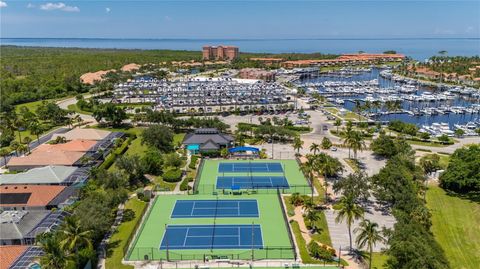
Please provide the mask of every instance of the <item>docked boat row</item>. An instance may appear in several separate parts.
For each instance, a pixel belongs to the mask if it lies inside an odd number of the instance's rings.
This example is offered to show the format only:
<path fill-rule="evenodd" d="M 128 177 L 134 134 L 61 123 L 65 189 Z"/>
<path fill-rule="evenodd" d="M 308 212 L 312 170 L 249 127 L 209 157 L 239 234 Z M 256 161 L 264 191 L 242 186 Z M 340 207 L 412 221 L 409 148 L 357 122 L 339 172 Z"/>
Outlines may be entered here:
<path fill-rule="evenodd" d="M 433 136 L 438 137 L 445 135 L 452 137 L 455 135 L 455 130 L 459 129 L 463 131 L 463 136 L 473 136 L 478 135 L 475 130 L 480 127 L 480 122 L 469 122 L 463 125 L 459 124 L 454 124 L 454 128 L 450 128 L 450 124 L 443 122 L 438 123 L 433 123 L 430 125 L 422 125 L 418 132 L 423 132 L 428 133 Z"/>

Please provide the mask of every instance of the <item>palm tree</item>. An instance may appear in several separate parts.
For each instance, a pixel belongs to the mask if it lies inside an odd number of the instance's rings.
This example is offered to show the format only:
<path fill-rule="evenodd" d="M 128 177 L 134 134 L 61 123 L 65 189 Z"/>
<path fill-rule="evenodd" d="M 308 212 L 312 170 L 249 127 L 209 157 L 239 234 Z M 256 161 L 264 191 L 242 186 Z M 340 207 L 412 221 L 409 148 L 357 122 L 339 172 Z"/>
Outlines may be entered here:
<path fill-rule="evenodd" d="M 343 125 L 342 124 L 342 120 L 338 118 L 337 118 L 334 123 L 334 126 L 338 127 L 336 129 L 336 134 L 339 135 L 338 131 L 339 132 L 338 128 L 339 130 L 339 126 Z"/>
<path fill-rule="evenodd" d="M 366 145 L 362 133 L 357 131 L 353 131 L 349 143 L 349 147 L 353 150 L 354 154 L 354 159 L 357 159 L 357 152 L 358 150 L 363 151 L 366 147 Z"/>
<path fill-rule="evenodd" d="M 324 153 L 322 153 L 317 156 L 317 160 L 316 165 L 319 171 L 319 173 L 323 174 L 324 179 L 325 197 L 325 202 L 329 201 L 328 200 L 328 175 L 333 175 L 342 170 L 343 169 L 341 163 L 336 159 Z"/>
<path fill-rule="evenodd" d="M 20 145 L 21 144 L 16 141 L 12 141 L 10 144 L 10 148 L 15 151 L 15 155 L 18 156 L 18 149 Z"/>
<path fill-rule="evenodd" d="M 30 152 L 30 143 L 32 142 L 32 138 L 28 136 L 26 136 L 23 141 L 23 142 L 26 146 L 28 150 L 29 154 Z"/>
<path fill-rule="evenodd" d="M 37 138 L 37 142 L 40 143 L 39 138 L 40 135 L 44 132 L 44 128 L 43 127 L 40 123 L 36 121 L 37 122 L 33 122 L 29 125 L 29 129 L 31 134 L 36 136 Z"/>
<path fill-rule="evenodd" d="M 304 202 L 300 194 L 297 192 L 298 193 L 293 193 L 290 198 L 290 203 L 295 206 L 299 206 L 300 205 Z"/>
<path fill-rule="evenodd" d="M 359 224 L 359 226 L 354 229 L 354 233 L 358 233 L 356 240 L 357 247 L 361 249 L 362 248 L 367 247 L 369 252 L 369 269 L 371 269 L 372 264 L 372 260 L 373 246 L 375 246 L 377 242 L 381 242 L 385 241 L 380 232 L 378 228 L 379 228 L 378 224 L 369 220 L 365 219 Z"/>
<path fill-rule="evenodd" d="M 351 144 L 353 143 L 354 139 L 354 131 L 350 128 L 347 125 L 347 129 L 345 133 L 345 137 L 343 139 L 343 145 L 348 147 L 349 151 L 349 158 L 351 158 L 351 153 L 350 155 L 351 149 Z"/>
<path fill-rule="evenodd" d="M 19 144 L 17 148 L 17 151 L 20 153 L 25 153 L 29 151 L 29 148 L 24 144 Z"/>
<path fill-rule="evenodd" d="M 83 121 L 83 120 L 80 115 L 76 114 L 73 120 L 80 126 L 80 125 Z"/>
<path fill-rule="evenodd" d="M 24 122 L 22 119 L 17 117 L 17 118 L 14 119 L 14 123 L 15 129 L 16 129 L 18 133 L 19 141 L 22 141 L 21 133 L 21 129 L 24 128 L 25 123 Z"/>
<path fill-rule="evenodd" d="M 306 220 L 309 222 L 312 232 L 314 232 L 316 231 L 318 227 L 317 226 L 317 222 L 320 218 L 320 217 L 317 211 L 313 210 L 310 210 L 304 215 Z"/>
<path fill-rule="evenodd" d="M 358 205 L 353 197 L 347 196 L 341 197 L 338 205 L 339 207 L 335 220 L 337 224 L 345 220 L 347 225 L 349 237 L 349 242 L 350 252 L 352 249 L 352 243 L 351 226 L 355 220 L 359 219 L 363 217 L 364 212 L 363 208 Z"/>
<path fill-rule="evenodd" d="M 1 148 L 0 151 L 0 157 L 3 157 L 4 158 L 4 162 L 7 169 L 8 168 L 7 165 L 7 156 L 11 155 L 10 154 L 10 151 L 6 148 Z"/>
<path fill-rule="evenodd" d="M 76 217 L 67 217 L 64 222 L 59 232 L 63 235 L 62 239 L 60 243 L 61 248 L 69 253 L 74 253 L 76 254 L 81 247 L 85 247 L 89 249 L 93 248 L 90 237 L 91 231 L 88 230 L 84 231 L 79 221 Z"/>
<path fill-rule="evenodd" d="M 301 137 L 297 136 L 294 139 L 293 143 L 293 147 L 297 152 L 297 154 L 299 154 L 299 150 L 303 148 L 304 141 L 299 138 Z"/>
<path fill-rule="evenodd" d="M 359 100 L 355 100 L 355 103 L 354 110 L 358 115 L 358 121 L 360 121 L 360 113 L 362 112 L 363 108 L 363 106 L 362 106 L 360 101 Z"/>
<path fill-rule="evenodd" d="M 44 254 L 40 259 L 40 264 L 42 269 L 63 269 L 67 266 L 67 261 L 70 257 L 62 248 L 58 239 L 56 236 L 51 235 L 44 238 L 40 241 L 40 246 Z"/>
<path fill-rule="evenodd" d="M 310 151 L 313 152 L 314 156 L 317 152 L 317 151 L 321 150 L 320 149 L 319 145 L 315 143 L 311 143 L 313 144 L 310 146 Z"/>

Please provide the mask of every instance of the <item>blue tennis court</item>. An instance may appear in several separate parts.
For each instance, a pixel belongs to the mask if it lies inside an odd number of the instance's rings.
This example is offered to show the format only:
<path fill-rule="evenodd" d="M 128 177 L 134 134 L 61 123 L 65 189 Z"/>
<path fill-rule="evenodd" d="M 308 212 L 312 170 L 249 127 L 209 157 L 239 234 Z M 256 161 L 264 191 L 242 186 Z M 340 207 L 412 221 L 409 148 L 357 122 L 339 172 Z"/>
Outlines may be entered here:
<path fill-rule="evenodd" d="M 161 250 L 170 249 L 249 249 L 258 249 L 263 248 L 263 242 L 261 229 L 260 225 L 248 225 L 167 225 L 160 247 Z"/>
<path fill-rule="evenodd" d="M 247 199 L 243 200 L 177 200 L 171 216 L 173 218 L 191 218 L 236 217 L 258 217 L 259 215 L 257 200 L 251 199 Z"/>
<path fill-rule="evenodd" d="M 217 179 L 216 188 L 219 189 L 280 189 L 288 189 L 289 185 L 287 179 L 282 176 L 218 176 Z"/>
<path fill-rule="evenodd" d="M 282 173 L 283 171 L 282 165 L 280 163 L 266 162 L 235 162 L 231 163 L 220 163 L 219 166 L 218 172 L 222 173 L 237 172 L 263 172 Z"/>

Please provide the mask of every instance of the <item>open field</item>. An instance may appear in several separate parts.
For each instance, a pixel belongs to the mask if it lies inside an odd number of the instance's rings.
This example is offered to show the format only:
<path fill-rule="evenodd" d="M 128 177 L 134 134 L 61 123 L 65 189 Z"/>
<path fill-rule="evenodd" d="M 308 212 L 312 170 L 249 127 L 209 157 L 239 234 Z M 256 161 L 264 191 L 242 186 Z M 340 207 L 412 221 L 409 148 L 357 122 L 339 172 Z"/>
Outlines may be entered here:
<path fill-rule="evenodd" d="M 443 248 L 452 268 L 461 269 L 469 269 L 480 268 L 480 203 L 448 195 L 444 190 L 436 186 L 430 186 L 427 195 L 427 205 L 432 214 L 432 231 L 437 241 Z"/>
<path fill-rule="evenodd" d="M 167 195 L 163 196 L 157 196 L 153 206 L 145 221 L 141 227 L 141 231 L 135 241 L 132 248 L 127 256 L 127 260 L 143 260 L 146 254 L 149 259 L 158 260 L 167 258 L 167 251 L 159 249 L 165 230 L 165 225 L 220 225 L 224 224 L 235 225 L 260 225 L 262 233 L 263 243 L 263 249 L 255 249 L 254 254 L 256 258 L 285 259 L 293 259 L 293 253 L 288 235 L 288 231 L 283 218 L 280 204 L 276 195 L 237 196 L 230 195 L 220 196 L 217 199 L 226 200 L 256 199 L 258 203 L 258 207 L 259 217 L 225 217 L 209 218 L 205 217 L 183 218 L 171 218 L 171 213 L 177 200 L 215 200 L 218 196 L 206 195 L 179 196 L 177 195 Z M 204 256 L 224 256 L 235 259 L 243 259 L 247 260 L 251 258 L 252 250 L 248 249 L 177 249 L 168 251 L 170 260 L 203 260 Z"/>

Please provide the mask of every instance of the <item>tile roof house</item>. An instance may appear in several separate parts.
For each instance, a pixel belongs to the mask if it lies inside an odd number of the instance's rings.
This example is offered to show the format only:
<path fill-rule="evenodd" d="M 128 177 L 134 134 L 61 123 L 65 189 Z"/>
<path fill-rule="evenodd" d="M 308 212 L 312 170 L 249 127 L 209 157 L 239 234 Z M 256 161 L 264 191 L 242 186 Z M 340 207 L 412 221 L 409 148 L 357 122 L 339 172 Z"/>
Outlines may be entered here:
<path fill-rule="evenodd" d="M 53 141 L 57 137 L 65 137 L 67 141 L 68 140 L 79 140 L 77 139 L 84 140 L 93 140 L 98 141 L 106 138 L 111 132 L 103 130 L 96 129 L 90 128 L 75 128 L 63 134 L 54 134 L 52 137 Z"/>
<path fill-rule="evenodd" d="M 10 268 L 17 259 L 26 251 L 28 247 L 27 246 L 15 245 L 14 246 L 10 245 L 11 246 L 0 246 L 0 268 L 5 269 L 6 269 Z"/>
<path fill-rule="evenodd" d="M 14 210 L 37 209 L 50 209 L 55 208 L 66 202 L 71 197 L 76 193 L 75 188 L 55 185 L 2 185 L 0 188 L 0 209 L 5 210 Z"/>
<path fill-rule="evenodd" d="M 10 174 L 0 174 L 0 185 L 17 184 L 38 184 L 61 185 L 69 185 L 74 183 L 81 182 L 85 181 L 88 177 L 86 169 L 69 166 L 44 166 L 46 167 L 35 168 L 22 173 Z"/>
<path fill-rule="evenodd" d="M 83 152 L 87 152 L 89 151 L 96 145 L 97 141 L 91 140 L 82 140 L 78 139 L 76 140 L 72 140 L 65 143 L 55 144 L 43 144 L 37 147 L 33 152 L 38 152 L 59 151 L 66 151 Z"/>
<path fill-rule="evenodd" d="M 217 129 L 213 128 L 200 128 L 202 129 L 197 129 L 192 133 L 190 133 L 185 136 L 182 144 L 188 149 L 195 152 L 200 151 L 204 151 L 217 150 L 221 148 L 232 147 L 234 139 L 229 135 L 221 133 Z"/>
<path fill-rule="evenodd" d="M 25 170 L 51 165 L 64 166 L 68 166 L 81 165 L 80 160 L 85 154 L 85 152 L 69 151 L 50 150 L 48 151 L 34 151 L 30 154 L 26 156 L 18 157 L 12 157 L 9 161 L 7 165 L 10 170 L 15 171 Z"/>

